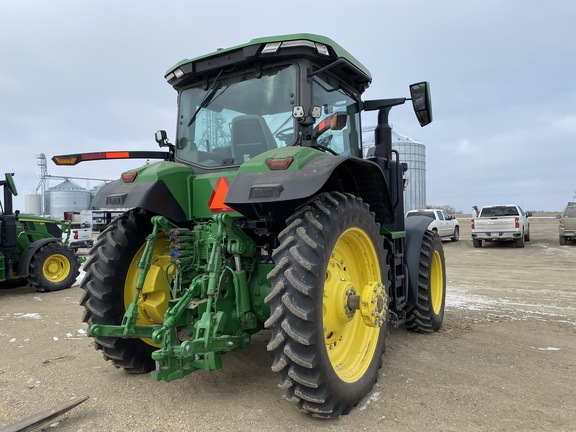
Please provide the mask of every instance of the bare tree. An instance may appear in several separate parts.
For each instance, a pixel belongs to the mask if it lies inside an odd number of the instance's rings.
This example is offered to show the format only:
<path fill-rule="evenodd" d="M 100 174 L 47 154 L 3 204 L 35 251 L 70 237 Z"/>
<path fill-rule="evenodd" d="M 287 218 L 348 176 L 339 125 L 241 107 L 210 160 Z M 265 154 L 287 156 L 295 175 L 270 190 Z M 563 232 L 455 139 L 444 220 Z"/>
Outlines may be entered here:
<path fill-rule="evenodd" d="M 432 208 L 436 209 L 440 209 L 445 211 L 449 214 L 453 214 L 456 213 L 456 212 L 455 208 L 449 205 L 427 205 L 426 208 L 428 209 L 432 209 Z"/>

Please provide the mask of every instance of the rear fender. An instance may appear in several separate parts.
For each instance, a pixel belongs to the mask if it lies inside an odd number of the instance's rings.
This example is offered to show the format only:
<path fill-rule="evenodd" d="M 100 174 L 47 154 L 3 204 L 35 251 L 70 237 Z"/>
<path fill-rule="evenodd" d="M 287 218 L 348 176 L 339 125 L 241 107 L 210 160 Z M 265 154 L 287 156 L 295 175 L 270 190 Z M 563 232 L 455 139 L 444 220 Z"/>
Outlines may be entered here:
<path fill-rule="evenodd" d="M 408 293 L 407 304 L 411 305 L 415 305 L 417 301 L 419 268 L 420 264 L 420 255 L 424 234 L 430 223 L 430 218 L 422 216 L 412 216 L 405 219 L 406 242 L 405 247 L 405 262 L 408 270 Z"/>
<path fill-rule="evenodd" d="M 22 254 L 18 263 L 18 273 L 19 277 L 25 277 L 29 276 L 29 269 L 31 260 L 35 253 L 43 246 L 49 243 L 58 242 L 62 239 L 54 238 L 43 238 L 32 243 L 28 246 Z"/>
<path fill-rule="evenodd" d="M 319 156 L 308 161 L 296 170 L 281 170 L 271 171 L 263 162 L 257 172 L 252 165 L 251 172 L 239 172 L 231 184 L 224 203 L 247 217 L 254 219 L 272 214 L 278 214 L 285 210 L 292 213 L 294 209 L 319 193 L 326 191 L 334 191 L 349 192 L 362 198 L 376 215 L 376 221 L 382 224 L 392 221 L 393 212 L 387 184 L 381 169 L 375 163 L 358 158 L 343 156 Z"/>
<path fill-rule="evenodd" d="M 109 183 L 101 187 L 92 202 L 92 207 L 96 209 L 106 208 L 107 209 L 122 209 L 141 208 L 166 217 L 177 223 L 186 220 L 186 214 L 170 190 L 162 180 L 134 184 L 122 184 L 118 182 Z"/>
<path fill-rule="evenodd" d="M 109 209 L 121 209 L 142 208 L 163 216 L 177 223 L 188 220 L 186 213 L 190 211 L 189 204 L 190 200 L 188 187 L 190 182 L 190 178 L 193 174 L 191 168 L 182 164 L 171 162 L 157 162 L 125 173 L 135 174 L 134 182 L 126 183 L 121 179 L 107 184 L 100 188 L 93 200 L 92 207 L 96 209 L 104 208 Z"/>

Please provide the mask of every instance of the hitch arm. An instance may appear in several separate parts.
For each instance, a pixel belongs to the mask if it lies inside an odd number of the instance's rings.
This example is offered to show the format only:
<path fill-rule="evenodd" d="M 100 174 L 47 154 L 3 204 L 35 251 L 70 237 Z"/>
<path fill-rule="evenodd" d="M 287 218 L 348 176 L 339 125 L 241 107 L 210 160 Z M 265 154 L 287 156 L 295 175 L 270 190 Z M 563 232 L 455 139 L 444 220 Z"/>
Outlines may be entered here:
<path fill-rule="evenodd" d="M 137 265 L 140 270 L 136 284 L 134 296 L 124 315 L 120 326 L 112 325 L 93 325 L 89 330 L 90 336 L 97 337 L 145 338 L 152 338 L 154 332 L 160 328 L 160 325 L 150 326 L 137 326 L 136 323 L 139 319 L 138 306 L 138 301 L 146 279 L 147 274 L 150 268 L 154 246 L 159 231 L 177 227 L 164 217 L 160 216 L 152 216 L 153 229 L 151 234 L 147 236 L 145 248 L 141 258 Z"/>

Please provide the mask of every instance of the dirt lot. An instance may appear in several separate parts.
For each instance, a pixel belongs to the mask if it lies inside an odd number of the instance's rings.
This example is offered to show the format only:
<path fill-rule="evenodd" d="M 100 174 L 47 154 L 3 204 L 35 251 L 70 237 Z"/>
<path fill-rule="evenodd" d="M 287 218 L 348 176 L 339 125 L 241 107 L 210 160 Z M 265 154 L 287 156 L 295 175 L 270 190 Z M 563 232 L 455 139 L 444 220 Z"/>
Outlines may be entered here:
<path fill-rule="evenodd" d="M 0 348 L 2 355 L 0 366 L 0 428 L 71 397 L 88 395 L 91 399 L 61 417 L 45 431 L 102 431 L 145 430 L 149 431 L 302 430 L 461 431 L 576 431 L 576 245 L 559 246 L 557 234 L 557 220 L 533 218 L 531 239 L 522 250 L 511 244 L 491 244 L 479 249 L 472 248 L 468 219 L 461 220 L 461 242 L 444 242 L 447 265 L 447 304 L 443 330 L 432 335 L 411 334 L 402 329 L 391 329 L 379 381 L 363 402 L 348 415 L 333 421 L 314 420 L 300 413 L 282 397 L 283 391 L 276 386 L 277 376 L 270 370 L 271 356 L 265 349 L 268 333 L 257 334 L 248 350 L 225 355 L 223 369 L 213 372 L 199 372 L 174 383 L 157 382 L 146 376 L 131 376 L 115 368 L 93 349 L 81 320 L 80 291 L 78 287 L 54 293 L 38 293 L 27 287 L 0 291 Z"/>

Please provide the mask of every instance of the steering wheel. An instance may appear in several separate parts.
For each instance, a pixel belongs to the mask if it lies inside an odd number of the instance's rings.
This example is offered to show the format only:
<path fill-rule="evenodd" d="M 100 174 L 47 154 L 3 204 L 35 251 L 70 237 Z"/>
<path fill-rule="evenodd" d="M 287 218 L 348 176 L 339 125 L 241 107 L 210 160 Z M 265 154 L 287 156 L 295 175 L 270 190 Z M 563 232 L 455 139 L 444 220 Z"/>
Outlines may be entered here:
<path fill-rule="evenodd" d="M 276 132 L 275 132 L 274 136 L 279 140 L 283 141 L 287 144 L 294 139 L 294 128 L 292 127 L 287 127 L 285 128 L 280 130 Z"/>

